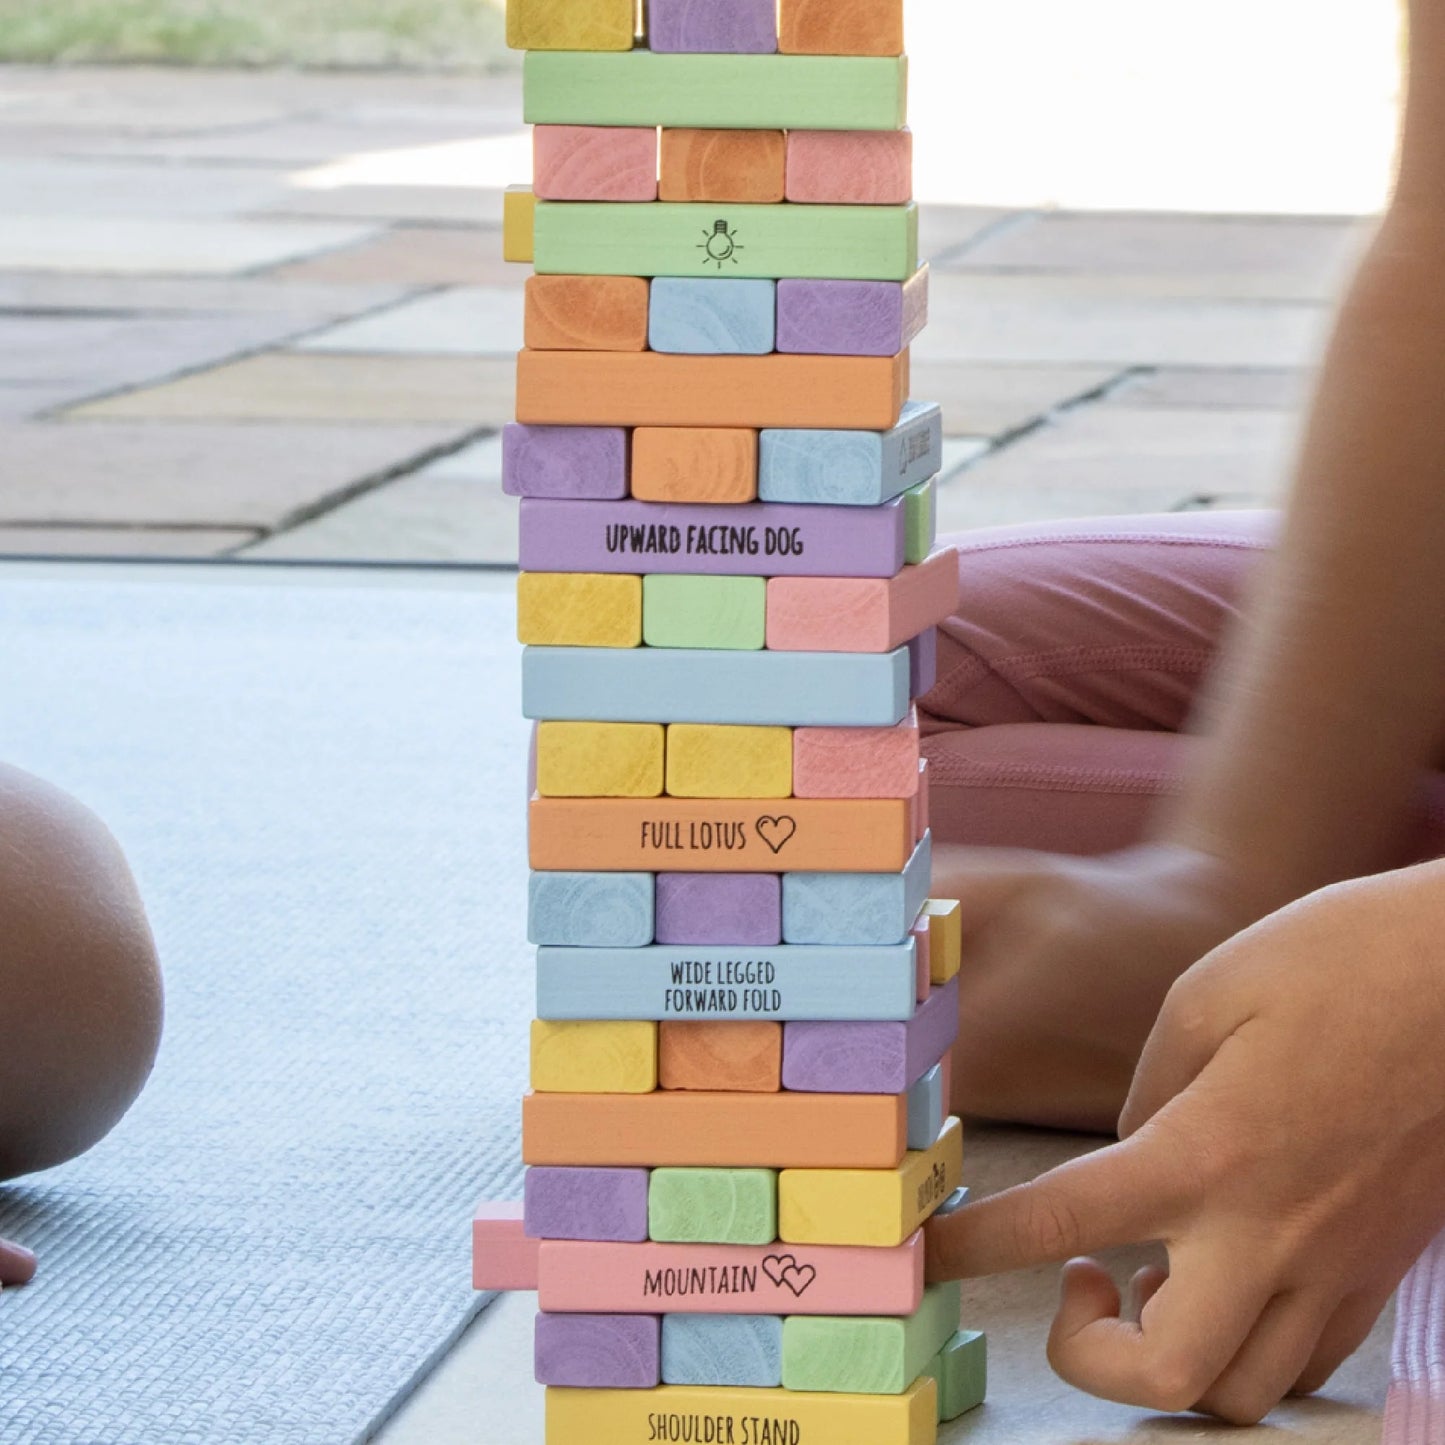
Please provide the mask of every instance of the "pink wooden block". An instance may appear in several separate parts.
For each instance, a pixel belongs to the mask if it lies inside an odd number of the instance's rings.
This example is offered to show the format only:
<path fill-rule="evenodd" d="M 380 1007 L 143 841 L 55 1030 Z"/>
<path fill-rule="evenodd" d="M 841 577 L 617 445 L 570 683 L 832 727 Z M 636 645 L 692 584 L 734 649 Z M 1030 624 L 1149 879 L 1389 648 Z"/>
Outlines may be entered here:
<path fill-rule="evenodd" d="M 954 552 L 946 549 L 888 579 L 796 577 L 770 578 L 767 589 L 766 644 L 770 650 L 864 653 L 888 653 L 951 615 L 957 602 L 957 560 Z"/>
<path fill-rule="evenodd" d="M 931 988 L 931 927 L 925 917 L 911 929 L 910 936 L 914 940 L 917 966 L 917 985 L 916 998 L 920 1004 L 928 998 Z"/>
<path fill-rule="evenodd" d="M 787 201 L 810 203 L 902 205 L 912 199 L 912 135 L 908 129 L 896 131 L 791 131 L 788 136 L 785 193 Z"/>
<path fill-rule="evenodd" d="M 480 1290 L 522 1291 L 537 1289 L 540 1241 L 526 1236 L 523 1223 L 523 1206 L 521 1202 L 481 1203 L 474 1214 L 472 1230 L 473 1254 L 473 1287 Z"/>
<path fill-rule="evenodd" d="M 894 727 L 866 728 L 801 727 L 794 730 L 794 796 L 801 798 L 899 798 L 915 796 L 919 781 L 920 739 L 916 711 Z"/>
<path fill-rule="evenodd" d="M 543 1242 L 540 1253 L 539 1304 L 543 1310 L 557 1312 L 755 1314 L 788 1315 L 861 1314 L 899 1316 L 914 1313 L 922 1299 L 924 1260 L 923 1236 L 919 1230 L 897 1248 L 787 1245 L 741 1246 Z"/>
<path fill-rule="evenodd" d="M 557 201 L 656 201 L 658 186 L 657 131 L 651 128 L 538 125 L 534 127 L 534 193 L 539 199 Z"/>

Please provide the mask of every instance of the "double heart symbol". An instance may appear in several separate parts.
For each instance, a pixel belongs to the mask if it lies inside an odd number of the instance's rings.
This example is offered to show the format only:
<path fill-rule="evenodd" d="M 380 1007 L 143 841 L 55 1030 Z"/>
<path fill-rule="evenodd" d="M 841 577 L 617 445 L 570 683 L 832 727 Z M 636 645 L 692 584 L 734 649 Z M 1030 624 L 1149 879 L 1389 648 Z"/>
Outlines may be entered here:
<path fill-rule="evenodd" d="M 764 1273 L 775 1286 L 789 1288 L 796 1297 L 801 1297 L 815 1280 L 817 1271 L 813 1265 L 799 1265 L 792 1254 L 766 1256 L 761 1262 Z"/>
<path fill-rule="evenodd" d="M 797 832 L 797 821 L 791 816 L 764 816 L 757 819 L 755 827 L 762 841 L 777 855 Z"/>

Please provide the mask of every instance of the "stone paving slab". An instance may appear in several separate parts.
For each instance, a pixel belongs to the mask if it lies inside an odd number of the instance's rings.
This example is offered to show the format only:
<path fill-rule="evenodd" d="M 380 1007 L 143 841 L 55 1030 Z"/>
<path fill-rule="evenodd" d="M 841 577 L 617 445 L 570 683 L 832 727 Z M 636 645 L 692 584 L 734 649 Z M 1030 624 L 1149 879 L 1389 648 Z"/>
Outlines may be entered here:
<path fill-rule="evenodd" d="M 1011 433 L 1064 406 L 1109 386 L 1123 376 L 1119 368 L 1108 366 L 1000 365 L 964 362 L 941 362 L 919 359 L 912 364 L 912 396 L 937 403 L 942 406 L 945 432 L 954 436 L 997 438 Z"/>
<path fill-rule="evenodd" d="M 332 185 L 324 186 L 292 184 L 281 197 L 265 205 L 261 214 L 307 218 L 411 221 L 420 224 L 499 227 L 501 219 L 504 192 L 498 188 L 467 185 Z"/>
<path fill-rule="evenodd" d="M 998 208 L 927 203 L 919 206 L 919 251 L 921 258 L 934 262 L 938 259 L 959 254 L 961 249 L 971 247 L 1014 213 Z"/>
<path fill-rule="evenodd" d="M 257 537 L 256 531 L 237 529 L 166 528 L 16 527 L 0 526 L 0 555 L 23 556 L 87 557 L 112 559 L 167 557 L 180 558 L 224 556 Z"/>
<path fill-rule="evenodd" d="M 185 218 L 233 216 L 278 205 L 290 192 L 285 170 L 212 166 L 179 166 L 151 161 L 93 161 L 51 156 L 41 159 L 26 157 L 0 158 L 0 192 L 8 212 L 41 216 Z"/>
<path fill-rule="evenodd" d="M 501 255 L 501 226 L 493 231 L 456 227 L 397 227 L 359 244 L 266 271 L 267 280 L 321 284 L 367 284 L 386 283 L 416 286 L 523 285 L 530 268 L 505 262 Z"/>
<path fill-rule="evenodd" d="M 94 388 L 84 383 L 64 383 L 41 384 L 0 382 L 0 423 L 28 419 L 60 407 L 73 404 L 94 393 Z M 3 472 L 0 472 L 0 488 L 3 488 Z"/>
<path fill-rule="evenodd" d="M 75 311 L 126 314 L 182 313 L 203 316 L 219 313 L 262 313 L 275 317 L 293 317 L 296 330 L 392 304 L 413 293 L 404 285 L 277 282 L 264 278 L 158 277 L 0 271 L 0 311 Z"/>
<path fill-rule="evenodd" d="M 1303 368 L 1199 368 L 1163 367 L 1129 378 L 1100 402 L 1104 406 L 1137 407 L 1254 409 L 1291 412 L 1301 411 L 1308 401 L 1315 371 Z"/>
<path fill-rule="evenodd" d="M 457 288 L 423 297 L 323 330 L 297 343 L 296 349 L 311 352 L 514 357 L 523 342 L 523 291 L 518 287 Z"/>
<path fill-rule="evenodd" d="M 0 525 L 34 524 L 275 529 L 345 495 L 352 488 L 425 461 L 465 436 L 464 427 L 439 425 L 304 426 L 77 424 L 0 425 L 0 458 L 4 458 L 4 481 L 0 488 Z"/>

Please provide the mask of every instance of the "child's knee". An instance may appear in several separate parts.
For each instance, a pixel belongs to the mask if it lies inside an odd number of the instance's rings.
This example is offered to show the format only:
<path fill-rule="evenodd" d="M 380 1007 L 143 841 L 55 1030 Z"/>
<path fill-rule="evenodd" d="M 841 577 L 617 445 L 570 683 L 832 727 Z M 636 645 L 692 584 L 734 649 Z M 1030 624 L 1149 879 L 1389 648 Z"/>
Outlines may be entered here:
<path fill-rule="evenodd" d="M 139 1093 L 154 1062 L 162 1021 L 162 987 L 152 938 L 136 887 L 116 841 L 95 816 L 73 798 L 21 771 L 0 766 L 0 1179 L 49 1167 L 84 1151 L 110 1131 Z"/>

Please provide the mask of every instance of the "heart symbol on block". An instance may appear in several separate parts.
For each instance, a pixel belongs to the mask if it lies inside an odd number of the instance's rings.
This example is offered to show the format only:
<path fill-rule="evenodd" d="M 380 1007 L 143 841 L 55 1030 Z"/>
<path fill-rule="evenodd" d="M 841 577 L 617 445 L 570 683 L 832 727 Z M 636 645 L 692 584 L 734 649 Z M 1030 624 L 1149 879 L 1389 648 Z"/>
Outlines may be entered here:
<path fill-rule="evenodd" d="M 817 1273 L 813 1265 L 799 1266 L 793 1254 L 767 1255 L 761 1263 L 764 1273 L 775 1286 L 789 1288 L 796 1297 L 800 1297 L 814 1281 Z"/>
<path fill-rule="evenodd" d="M 762 816 L 756 822 L 755 827 L 762 841 L 777 855 L 793 837 L 797 830 L 796 820 L 790 816 Z"/>

